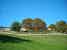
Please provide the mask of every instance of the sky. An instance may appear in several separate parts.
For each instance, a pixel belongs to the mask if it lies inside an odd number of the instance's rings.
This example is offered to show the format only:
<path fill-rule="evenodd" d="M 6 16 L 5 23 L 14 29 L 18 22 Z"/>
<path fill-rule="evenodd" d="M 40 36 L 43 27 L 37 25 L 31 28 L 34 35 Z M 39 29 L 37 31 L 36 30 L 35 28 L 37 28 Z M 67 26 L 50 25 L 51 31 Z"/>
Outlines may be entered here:
<path fill-rule="evenodd" d="M 0 0 L 0 25 L 7 26 L 9 26 L 13 23 L 11 22 L 17 21 L 21 22 L 23 19 L 28 18 L 33 18 L 31 19 L 39 18 L 45 21 L 47 25 L 54 24 L 57 22 L 55 21 L 63 20 L 67 22 L 67 0 Z"/>

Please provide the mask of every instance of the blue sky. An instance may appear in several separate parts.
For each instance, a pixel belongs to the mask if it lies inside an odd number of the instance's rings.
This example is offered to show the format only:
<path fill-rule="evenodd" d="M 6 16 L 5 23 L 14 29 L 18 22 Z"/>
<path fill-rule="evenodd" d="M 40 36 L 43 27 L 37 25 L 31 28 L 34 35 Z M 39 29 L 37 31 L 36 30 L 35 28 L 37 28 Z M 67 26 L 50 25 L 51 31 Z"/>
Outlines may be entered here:
<path fill-rule="evenodd" d="M 21 22 L 23 19 L 28 18 L 33 18 L 33 19 L 38 17 L 39 18 L 43 19 L 47 24 L 47 25 L 52 24 L 53 24 L 57 21 L 62 20 L 67 21 L 67 0 L 0 0 L 0 25 L 6 26 L 10 26 L 13 21 L 17 21 Z"/>

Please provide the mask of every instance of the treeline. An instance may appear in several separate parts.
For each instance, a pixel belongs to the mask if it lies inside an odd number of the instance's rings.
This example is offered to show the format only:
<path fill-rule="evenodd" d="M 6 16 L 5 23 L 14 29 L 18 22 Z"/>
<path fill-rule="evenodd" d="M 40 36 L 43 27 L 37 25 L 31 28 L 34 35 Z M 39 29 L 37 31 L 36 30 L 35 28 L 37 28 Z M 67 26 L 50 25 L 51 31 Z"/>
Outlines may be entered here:
<path fill-rule="evenodd" d="M 64 21 L 59 21 L 55 23 L 57 24 L 50 24 L 47 28 L 46 22 L 40 19 L 41 18 L 30 19 L 32 18 L 28 18 L 23 20 L 22 21 L 21 23 L 16 21 L 13 22 L 11 26 L 11 30 L 16 31 L 20 31 L 21 28 L 24 28 L 28 30 L 26 31 L 33 31 L 31 32 L 35 31 L 33 32 L 38 32 L 41 31 L 39 32 L 46 31 L 54 31 L 63 32 L 67 32 L 67 23 Z"/>
<path fill-rule="evenodd" d="M 56 22 L 56 24 L 51 24 L 47 27 L 50 28 L 51 28 L 52 31 L 55 31 L 63 33 L 63 32 L 67 32 L 67 22 L 63 21 L 60 21 Z"/>

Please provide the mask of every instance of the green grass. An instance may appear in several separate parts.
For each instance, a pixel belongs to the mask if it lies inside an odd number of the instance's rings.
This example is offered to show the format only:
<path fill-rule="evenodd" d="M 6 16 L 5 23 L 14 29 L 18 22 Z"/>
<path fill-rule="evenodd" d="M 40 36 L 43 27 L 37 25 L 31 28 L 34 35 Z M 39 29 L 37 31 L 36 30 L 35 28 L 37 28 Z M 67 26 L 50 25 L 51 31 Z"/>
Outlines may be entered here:
<path fill-rule="evenodd" d="M 67 50 L 67 36 L 65 35 L 53 35 L 39 36 L 23 36 L 19 37 L 19 35 L 17 38 L 15 37 L 6 36 L 0 35 L 0 50 Z M 6 39 L 6 40 L 5 41 L 5 39 Z"/>

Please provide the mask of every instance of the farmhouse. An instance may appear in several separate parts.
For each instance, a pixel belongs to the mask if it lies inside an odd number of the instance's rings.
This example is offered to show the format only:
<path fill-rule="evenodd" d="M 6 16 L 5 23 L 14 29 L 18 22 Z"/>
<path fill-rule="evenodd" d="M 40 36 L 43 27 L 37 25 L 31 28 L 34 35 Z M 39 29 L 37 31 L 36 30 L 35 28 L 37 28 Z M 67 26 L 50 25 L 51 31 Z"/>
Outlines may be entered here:
<path fill-rule="evenodd" d="M 20 32 L 26 32 L 28 30 L 26 28 L 22 27 L 20 30 Z"/>

